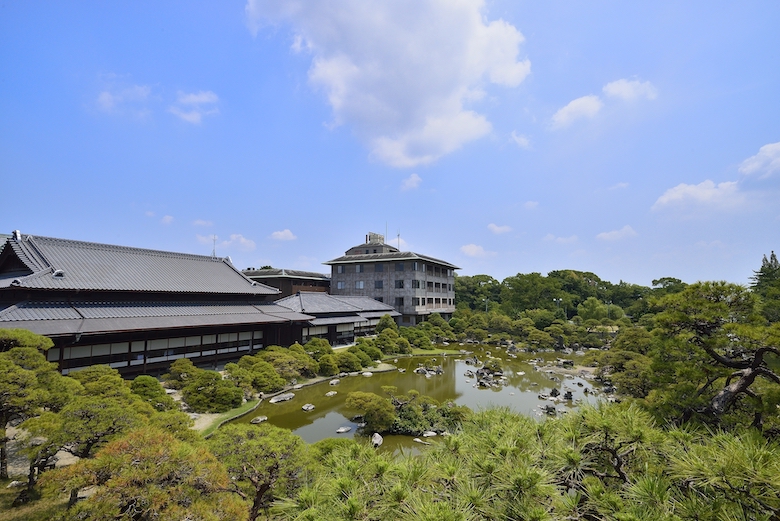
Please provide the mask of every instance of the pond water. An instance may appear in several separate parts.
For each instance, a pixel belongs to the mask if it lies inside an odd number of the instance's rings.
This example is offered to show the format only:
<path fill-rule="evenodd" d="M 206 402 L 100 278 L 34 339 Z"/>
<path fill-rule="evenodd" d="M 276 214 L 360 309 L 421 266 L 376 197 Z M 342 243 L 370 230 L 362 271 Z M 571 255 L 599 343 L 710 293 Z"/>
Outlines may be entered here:
<path fill-rule="evenodd" d="M 595 382 L 573 375 L 556 374 L 546 365 L 554 363 L 557 354 L 519 354 L 517 358 L 511 358 L 503 349 L 492 346 L 472 346 L 464 346 L 484 363 L 491 356 L 500 360 L 506 379 L 503 386 L 485 389 L 476 387 L 476 378 L 464 376 L 464 372 L 481 367 L 467 364 L 465 355 L 437 355 L 429 357 L 406 357 L 388 361 L 404 371 L 374 372 L 372 377 L 356 376 L 341 377 L 339 385 L 331 386 L 327 381 L 292 391 L 296 396 L 289 401 L 272 404 L 265 400 L 253 413 L 234 421 L 245 423 L 257 416 L 268 416 L 268 422 L 276 426 L 289 429 L 310 443 L 329 437 L 358 437 L 358 425 L 350 419 L 360 412 L 346 407 L 345 402 L 349 393 L 355 391 L 371 392 L 384 396 L 382 386 L 394 385 L 401 394 L 415 390 L 440 402 L 452 400 L 459 405 L 466 405 L 474 411 L 494 406 L 506 406 L 517 412 L 541 418 L 544 414 L 539 406 L 553 405 L 560 413 L 575 408 L 578 403 L 597 401 Z M 384 437 L 383 448 L 387 450 L 416 449 L 420 447 L 411 436 L 388 436 Z M 442 366 L 443 374 L 428 377 L 412 372 L 424 363 Z M 555 401 L 540 399 L 539 394 L 547 395 L 555 388 L 563 395 L 566 390 L 573 392 L 573 401 Z M 307 413 L 300 408 L 305 404 L 312 404 L 316 407 Z M 347 426 L 352 428 L 349 432 L 338 434 L 335 430 Z M 528 360 L 532 358 L 545 359 L 535 365 Z M 331 391 L 337 391 L 333 397 L 324 396 Z"/>

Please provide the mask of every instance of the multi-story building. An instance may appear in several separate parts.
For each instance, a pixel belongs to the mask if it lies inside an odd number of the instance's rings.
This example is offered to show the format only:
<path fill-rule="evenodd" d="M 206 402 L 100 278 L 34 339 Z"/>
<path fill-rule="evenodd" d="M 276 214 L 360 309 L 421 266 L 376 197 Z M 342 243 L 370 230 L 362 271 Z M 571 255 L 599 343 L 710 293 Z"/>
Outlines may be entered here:
<path fill-rule="evenodd" d="M 343 256 L 324 263 L 331 266 L 331 295 L 368 296 L 392 306 L 401 314 L 400 321 L 401 325 L 414 325 L 424 320 L 427 315 L 438 312 L 444 319 L 450 319 L 455 309 L 454 272 L 458 267 L 447 262 L 413 252 L 405 252 L 385 243 L 383 234 L 368 233 L 365 243 L 351 248 Z"/>

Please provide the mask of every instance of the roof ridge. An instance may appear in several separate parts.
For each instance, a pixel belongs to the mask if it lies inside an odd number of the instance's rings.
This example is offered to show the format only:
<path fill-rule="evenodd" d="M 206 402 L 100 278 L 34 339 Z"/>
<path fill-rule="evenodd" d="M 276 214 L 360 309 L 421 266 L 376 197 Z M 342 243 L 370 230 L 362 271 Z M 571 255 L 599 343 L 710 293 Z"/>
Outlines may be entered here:
<path fill-rule="evenodd" d="M 57 244 L 71 245 L 81 247 L 88 247 L 92 249 L 122 251 L 132 253 L 152 254 L 164 257 L 187 258 L 191 258 L 195 260 L 200 260 L 214 262 L 225 262 L 227 257 L 214 257 L 207 255 L 177 252 L 111 244 L 77 240 L 48 237 L 35 236 L 36 239 Z M 22 237 L 34 238 L 31 234 Z"/>

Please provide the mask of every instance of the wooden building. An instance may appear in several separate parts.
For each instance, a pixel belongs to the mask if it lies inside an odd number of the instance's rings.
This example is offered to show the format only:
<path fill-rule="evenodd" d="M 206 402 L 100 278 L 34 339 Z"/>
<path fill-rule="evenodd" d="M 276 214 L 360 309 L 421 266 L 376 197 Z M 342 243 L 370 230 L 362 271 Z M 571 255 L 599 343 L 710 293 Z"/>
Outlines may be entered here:
<path fill-rule="evenodd" d="M 241 272 L 248 278 L 257 282 L 262 283 L 280 290 L 280 297 L 286 297 L 299 292 L 321 292 L 328 293 L 330 289 L 330 277 L 324 274 L 313 272 L 297 270 L 266 268 L 261 269 L 247 268 Z"/>
<path fill-rule="evenodd" d="M 50 337 L 56 345 L 46 353 L 49 360 L 58 363 L 62 372 L 66 373 L 95 364 L 107 364 L 125 374 L 155 373 L 166 370 L 172 361 L 185 357 L 202 366 L 214 366 L 250 353 L 267 345 L 288 345 L 301 340 L 302 330 L 314 317 L 272 303 L 281 294 L 278 289 L 247 279 L 228 259 L 26 235 L 16 231 L 3 244 L 0 250 L 0 328 L 22 328 Z"/>

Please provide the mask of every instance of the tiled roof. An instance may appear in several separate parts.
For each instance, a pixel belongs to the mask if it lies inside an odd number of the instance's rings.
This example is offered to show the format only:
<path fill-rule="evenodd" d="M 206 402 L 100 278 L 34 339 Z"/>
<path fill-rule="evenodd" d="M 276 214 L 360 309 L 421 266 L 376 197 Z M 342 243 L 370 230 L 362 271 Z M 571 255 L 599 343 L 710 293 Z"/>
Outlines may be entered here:
<path fill-rule="evenodd" d="M 133 302 L 83 302 L 25 301 L 8 307 L 0 311 L 0 327 L 29 329 L 39 334 L 54 335 L 79 333 L 83 334 L 223 325 L 283 323 L 293 321 L 304 322 L 314 318 L 274 304 L 259 304 L 228 302 Z"/>
<path fill-rule="evenodd" d="M 355 314 L 367 311 L 384 311 L 390 313 L 395 312 L 393 307 L 368 297 L 335 296 L 320 292 L 299 292 L 299 293 L 274 301 L 277 304 L 302 313 L 318 315 L 333 314 Z"/>
<path fill-rule="evenodd" d="M 305 279 L 326 280 L 330 280 L 330 276 L 322 273 L 305 271 L 300 270 L 282 269 L 270 268 L 272 269 L 248 269 L 242 270 L 242 273 L 249 278 L 292 278 Z"/>
<path fill-rule="evenodd" d="M 0 273 L 0 287 L 12 286 L 29 289 L 119 291 L 216 294 L 235 295 L 275 295 L 279 293 L 277 289 L 249 280 L 226 259 L 195 255 L 25 235 L 21 235 L 19 239 L 11 238 L 6 241 L 0 259 L 14 254 L 27 269 L 24 274 L 16 268 L 12 272 Z"/>
<path fill-rule="evenodd" d="M 452 264 L 442 260 L 412 252 L 393 252 L 391 253 L 385 253 L 345 255 L 323 263 L 326 265 L 351 264 L 356 263 L 366 263 L 384 261 L 420 261 L 427 262 L 444 266 L 450 269 L 461 269 Z"/>

